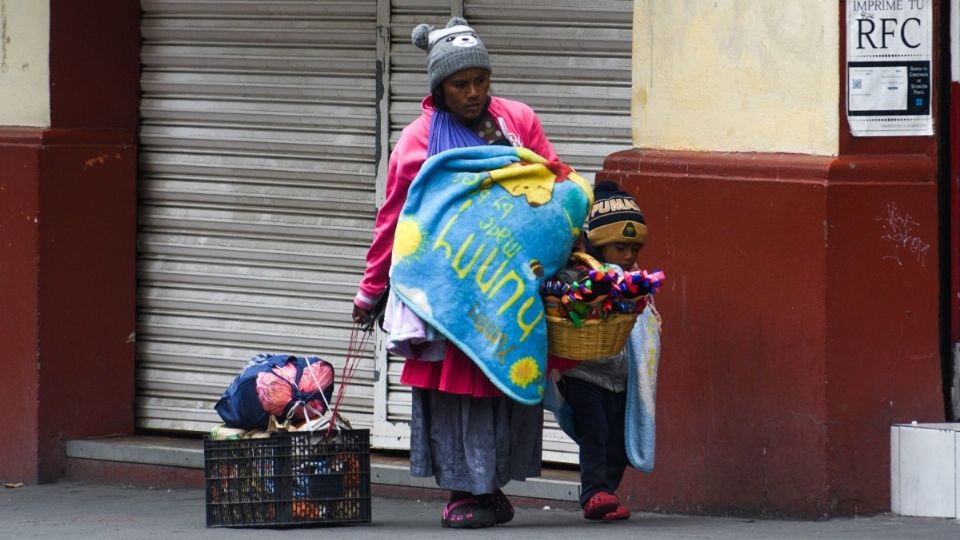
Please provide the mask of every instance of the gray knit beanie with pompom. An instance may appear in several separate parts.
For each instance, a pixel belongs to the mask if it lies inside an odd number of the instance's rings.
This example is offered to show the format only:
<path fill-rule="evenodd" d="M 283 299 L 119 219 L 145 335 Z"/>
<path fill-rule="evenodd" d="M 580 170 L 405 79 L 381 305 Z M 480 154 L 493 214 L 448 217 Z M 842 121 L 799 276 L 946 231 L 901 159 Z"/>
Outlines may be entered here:
<path fill-rule="evenodd" d="M 427 70 L 431 93 L 447 78 L 460 70 L 471 68 L 482 68 L 492 73 L 492 71 L 487 50 L 473 29 L 467 25 L 467 21 L 460 17 L 452 17 L 444 28 L 436 29 L 426 24 L 419 24 L 412 31 L 412 41 L 418 48 L 427 51 Z"/>

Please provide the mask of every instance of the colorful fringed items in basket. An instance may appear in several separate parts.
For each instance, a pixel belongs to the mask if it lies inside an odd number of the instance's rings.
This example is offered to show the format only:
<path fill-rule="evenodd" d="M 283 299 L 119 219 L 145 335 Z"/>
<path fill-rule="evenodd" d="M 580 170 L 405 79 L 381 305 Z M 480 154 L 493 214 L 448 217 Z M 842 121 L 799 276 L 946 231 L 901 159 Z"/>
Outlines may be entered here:
<path fill-rule="evenodd" d="M 624 347 L 638 315 L 646 307 L 646 296 L 655 293 L 665 277 L 661 271 L 650 272 L 645 270 L 624 272 L 618 266 L 601 263 L 584 253 L 574 252 L 567 267 L 542 283 L 541 294 L 545 307 L 548 335 L 548 349 L 551 354 L 574 360 L 596 360 L 608 358 L 620 352 Z"/>

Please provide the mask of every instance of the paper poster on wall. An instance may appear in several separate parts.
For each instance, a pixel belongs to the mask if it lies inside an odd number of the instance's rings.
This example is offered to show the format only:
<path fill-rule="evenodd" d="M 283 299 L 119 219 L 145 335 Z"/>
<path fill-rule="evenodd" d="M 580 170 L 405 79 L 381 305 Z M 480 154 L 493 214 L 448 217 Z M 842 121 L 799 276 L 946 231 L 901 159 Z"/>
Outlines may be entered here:
<path fill-rule="evenodd" d="M 933 134 L 931 69 L 932 53 L 932 0 L 847 0 L 847 116 L 852 134 L 858 137 L 885 136 L 920 136 Z"/>

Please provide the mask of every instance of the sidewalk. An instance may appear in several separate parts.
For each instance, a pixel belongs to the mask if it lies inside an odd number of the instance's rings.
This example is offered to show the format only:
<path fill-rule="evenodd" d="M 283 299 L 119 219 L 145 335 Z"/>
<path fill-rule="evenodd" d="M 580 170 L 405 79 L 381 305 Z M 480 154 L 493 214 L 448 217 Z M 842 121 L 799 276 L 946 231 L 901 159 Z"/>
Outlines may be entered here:
<path fill-rule="evenodd" d="M 204 521 L 204 492 L 198 489 L 169 490 L 63 481 L 59 483 L 0 489 L 0 539 L 177 539 L 181 538 L 284 539 L 350 538 L 356 539 L 409 538 L 421 540 L 462 536 L 474 538 L 545 539 L 627 538 L 647 540 L 674 539 L 835 539 L 892 540 L 915 539 L 932 540 L 960 538 L 960 520 L 909 518 L 887 515 L 874 517 L 811 522 L 776 520 L 759 520 L 654 514 L 635 514 L 629 521 L 616 523 L 594 523 L 583 520 L 577 511 L 541 508 L 519 508 L 515 520 L 505 526 L 477 531 L 452 531 L 439 526 L 441 502 L 379 498 L 373 500 L 373 522 L 369 524 L 333 527 L 284 529 L 206 529 Z"/>

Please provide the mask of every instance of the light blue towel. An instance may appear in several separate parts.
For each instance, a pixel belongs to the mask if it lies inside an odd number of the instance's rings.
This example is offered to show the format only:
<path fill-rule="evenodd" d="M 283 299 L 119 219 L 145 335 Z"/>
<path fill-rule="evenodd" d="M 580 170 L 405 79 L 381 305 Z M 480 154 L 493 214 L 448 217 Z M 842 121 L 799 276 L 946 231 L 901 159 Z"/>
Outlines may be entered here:
<path fill-rule="evenodd" d="M 655 404 L 660 345 L 659 322 L 655 308 L 651 302 L 639 316 L 627 343 L 628 373 L 627 396 L 625 423 L 625 440 L 628 459 L 635 468 L 644 472 L 652 472 L 654 466 L 656 433 L 655 428 Z"/>
<path fill-rule="evenodd" d="M 543 304 L 539 292 L 540 282 L 564 266 L 592 201 L 592 190 L 588 182 L 562 163 L 549 163 L 526 149 L 494 145 L 449 149 L 428 159 L 412 183 L 396 229 L 390 285 L 400 300 L 469 356 L 499 390 L 523 404 L 538 404 L 543 396 L 547 343 Z M 522 166 L 507 166 L 523 161 Z"/>

